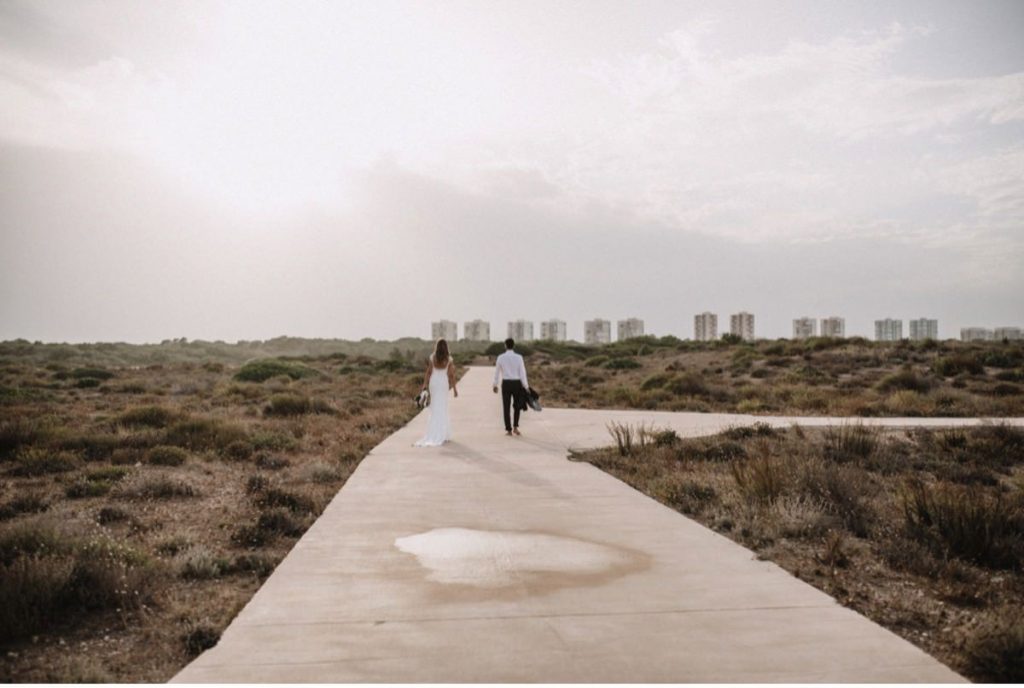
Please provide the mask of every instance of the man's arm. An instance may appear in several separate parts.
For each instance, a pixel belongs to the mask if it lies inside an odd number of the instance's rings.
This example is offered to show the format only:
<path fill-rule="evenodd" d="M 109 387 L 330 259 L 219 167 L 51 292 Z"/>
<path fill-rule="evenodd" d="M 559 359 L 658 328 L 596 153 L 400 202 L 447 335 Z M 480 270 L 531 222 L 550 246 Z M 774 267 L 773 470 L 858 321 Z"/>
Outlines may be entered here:
<path fill-rule="evenodd" d="M 494 376 L 493 383 L 492 387 L 496 390 L 498 385 L 500 373 L 500 366 L 496 360 Z"/>
<path fill-rule="evenodd" d="M 529 385 L 526 371 L 525 360 L 520 356 L 520 375 L 522 383 L 524 388 L 529 389 Z"/>

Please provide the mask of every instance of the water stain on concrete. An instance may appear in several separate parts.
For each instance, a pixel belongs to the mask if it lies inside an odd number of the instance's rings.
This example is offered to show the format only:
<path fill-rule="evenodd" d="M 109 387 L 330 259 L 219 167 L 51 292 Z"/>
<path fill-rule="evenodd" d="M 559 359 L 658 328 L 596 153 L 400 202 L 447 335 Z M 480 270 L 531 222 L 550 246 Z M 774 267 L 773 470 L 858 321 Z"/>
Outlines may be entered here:
<path fill-rule="evenodd" d="M 484 592 L 494 595 L 504 592 L 543 594 L 563 587 L 600 585 L 625 575 L 646 569 L 650 566 L 650 557 L 644 553 L 621 547 L 553 533 L 534 531 L 509 531 L 483 530 L 460 527 L 446 527 L 395 539 L 395 546 L 401 551 L 414 556 L 431 581 L 453 589 Z"/>

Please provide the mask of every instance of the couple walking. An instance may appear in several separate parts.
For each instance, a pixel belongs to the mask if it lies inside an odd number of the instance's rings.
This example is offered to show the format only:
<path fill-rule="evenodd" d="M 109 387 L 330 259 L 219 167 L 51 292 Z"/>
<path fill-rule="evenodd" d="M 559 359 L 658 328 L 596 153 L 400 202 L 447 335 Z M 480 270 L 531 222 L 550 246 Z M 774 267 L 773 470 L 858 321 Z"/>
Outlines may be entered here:
<path fill-rule="evenodd" d="M 437 340 L 425 372 L 423 391 L 429 391 L 431 415 L 425 436 L 414 446 L 439 446 L 451 439 L 451 427 L 448 409 L 448 391 L 452 390 L 457 399 L 458 395 L 454 366 L 446 339 Z M 518 428 L 521 410 L 527 408 L 529 389 L 525 364 L 522 356 L 514 351 L 514 340 L 510 338 L 505 340 L 506 351 L 497 357 L 494 376 L 493 392 L 498 393 L 500 387 L 506 435 L 521 435 Z"/>

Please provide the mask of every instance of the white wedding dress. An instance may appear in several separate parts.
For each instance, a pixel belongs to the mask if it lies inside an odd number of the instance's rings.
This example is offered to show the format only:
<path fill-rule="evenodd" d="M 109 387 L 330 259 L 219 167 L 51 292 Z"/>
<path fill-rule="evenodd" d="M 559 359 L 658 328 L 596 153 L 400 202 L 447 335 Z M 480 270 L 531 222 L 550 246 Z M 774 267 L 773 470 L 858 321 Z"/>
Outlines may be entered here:
<path fill-rule="evenodd" d="M 419 447 L 440 446 L 449 440 L 451 436 L 451 427 L 448 407 L 449 399 L 449 388 L 447 368 L 441 368 L 433 367 L 428 387 L 430 396 L 430 418 L 425 436 L 414 444 Z"/>

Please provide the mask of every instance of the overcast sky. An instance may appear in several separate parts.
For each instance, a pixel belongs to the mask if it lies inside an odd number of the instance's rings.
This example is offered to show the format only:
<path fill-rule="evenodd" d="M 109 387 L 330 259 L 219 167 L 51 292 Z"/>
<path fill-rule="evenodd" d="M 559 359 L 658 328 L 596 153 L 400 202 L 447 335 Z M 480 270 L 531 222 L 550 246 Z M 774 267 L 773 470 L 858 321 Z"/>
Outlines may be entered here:
<path fill-rule="evenodd" d="M 429 336 L 431 320 L 489 319 L 496 340 L 510 319 L 562 318 L 578 340 L 584 319 L 642 317 L 649 332 L 691 337 L 695 312 L 754 312 L 759 336 L 789 336 L 795 316 L 846 316 L 848 334 L 872 335 L 875 317 L 937 317 L 944 338 L 964 327 L 1024 324 L 1024 1 L 826 2 L 543 1 L 347 2 L 0 0 L 0 339 L 148 342 L 174 337 L 234 340 L 288 335 L 343 338 Z"/>

